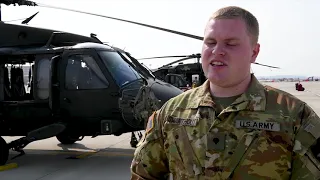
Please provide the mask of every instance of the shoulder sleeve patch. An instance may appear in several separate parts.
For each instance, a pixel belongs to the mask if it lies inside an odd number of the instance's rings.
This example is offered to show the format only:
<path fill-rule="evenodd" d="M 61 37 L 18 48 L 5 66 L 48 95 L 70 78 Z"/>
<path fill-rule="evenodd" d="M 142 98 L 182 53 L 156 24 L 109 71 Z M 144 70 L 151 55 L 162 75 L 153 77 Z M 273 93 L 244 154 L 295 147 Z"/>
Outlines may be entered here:
<path fill-rule="evenodd" d="M 146 127 L 146 131 L 145 134 L 147 134 L 153 130 L 154 126 L 154 118 L 156 114 L 156 112 L 152 112 L 154 113 L 149 117 Z"/>

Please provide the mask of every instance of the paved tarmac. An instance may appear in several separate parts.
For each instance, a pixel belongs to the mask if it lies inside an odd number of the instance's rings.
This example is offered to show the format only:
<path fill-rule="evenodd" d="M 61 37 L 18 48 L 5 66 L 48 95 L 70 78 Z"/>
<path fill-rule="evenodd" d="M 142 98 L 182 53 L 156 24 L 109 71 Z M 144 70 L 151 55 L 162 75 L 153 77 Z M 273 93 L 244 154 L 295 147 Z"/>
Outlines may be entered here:
<path fill-rule="evenodd" d="M 269 82 L 267 83 L 263 82 L 263 83 L 282 90 L 286 91 L 291 94 L 295 96 L 309 104 L 315 111 L 316 113 L 320 115 L 320 81 L 311 81 L 307 82 L 301 82 L 304 88 L 305 86 L 305 91 L 296 91 L 295 88 L 295 83 L 297 82 Z"/>
<path fill-rule="evenodd" d="M 15 163 L 19 166 L 16 168 L 0 172 L 0 179 L 3 180 L 71 180 L 87 180 L 91 179 L 96 180 L 123 180 L 130 179 L 130 166 L 134 149 L 130 147 L 131 132 L 120 136 L 100 136 L 95 138 L 87 137 L 80 141 L 72 145 L 61 145 L 56 138 L 52 138 L 31 143 L 25 149 L 26 155 L 9 161 L 8 164 Z M 4 137 L 7 142 L 8 142 L 19 137 Z M 18 153 L 11 153 L 10 158 Z"/>
<path fill-rule="evenodd" d="M 62 145 L 54 138 L 47 139 L 29 144 L 25 149 L 26 151 L 26 155 L 10 161 L 7 163 L 17 163 L 18 167 L 8 170 L 0 172 L 0 180 L 85 180 L 89 179 L 96 180 L 126 180 L 130 179 L 130 169 L 129 169 L 133 154 L 134 149 L 130 147 L 130 133 L 119 136 L 102 136 L 91 139 L 90 137 L 86 137 L 82 140 L 72 145 L 66 146 Z M 307 91 L 301 92 L 295 91 L 295 82 L 268 82 L 267 84 L 286 91 L 294 95 L 308 103 L 320 116 L 320 82 L 302 82 Z M 7 142 L 8 142 L 19 137 L 4 137 Z"/>

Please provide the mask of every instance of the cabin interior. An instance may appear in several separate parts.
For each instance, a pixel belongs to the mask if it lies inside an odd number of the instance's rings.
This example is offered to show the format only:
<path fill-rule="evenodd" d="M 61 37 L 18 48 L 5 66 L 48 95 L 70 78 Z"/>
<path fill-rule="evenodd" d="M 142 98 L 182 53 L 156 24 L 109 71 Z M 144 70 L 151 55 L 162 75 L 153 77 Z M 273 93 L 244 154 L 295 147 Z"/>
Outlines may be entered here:
<path fill-rule="evenodd" d="M 6 62 L 10 60 L 12 62 L 8 63 L 0 64 L 0 101 L 5 102 L 13 102 L 17 101 L 22 102 L 46 101 L 49 97 L 49 65 L 50 61 L 46 58 L 36 60 L 28 58 L 26 59 L 21 57 L 15 59 L 19 59 L 21 61 L 13 61 L 6 57 L 0 57 L 1 62 Z M 34 81 L 36 78 L 36 86 Z M 34 67 L 38 65 L 38 68 Z M 38 72 L 35 72 L 36 68 Z"/>
<path fill-rule="evenodd" d="M 31 75 L 32 71 L 31 68 L 35 66 L 29 66 L 29 67 L 22 64 L 2 64 L 0 68 L 1 77 L 0 84 L 0 101 L 19 101 L 32 100 L 33 98 L 33 86 L 31 86 L 33 80 Z M 24 72 L 29 68 L 30 73 L 30 76 L 27 82 L 26 81 L 26 73 L 29 73 L 28 71 Z"/>

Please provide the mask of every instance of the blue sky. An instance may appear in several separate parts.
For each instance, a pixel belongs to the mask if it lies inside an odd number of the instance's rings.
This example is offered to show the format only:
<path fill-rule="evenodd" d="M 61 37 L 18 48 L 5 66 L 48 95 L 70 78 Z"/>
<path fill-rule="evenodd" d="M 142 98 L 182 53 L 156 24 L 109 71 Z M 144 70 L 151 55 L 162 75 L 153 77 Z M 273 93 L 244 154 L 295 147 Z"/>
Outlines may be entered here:
<path fill-rule="evenodd" d="M 260 38 L 261 50 L 256 62 L 282 67 L 278 70 L 252 65 L 253 72 L 258 76 L 275 75 L 291 75 L 320 76 L 320 58 L 318 42 L 320 42 L 320 16 L 319 12 L 320 1 L 312 0 L 281 0 L 240 0 L 155 0 L 110 0 L 106 1 L 98 0 L 35 0 L 39 3 L 90 12 L 150 24 L 188 33 L 203 36 L 203 31 L 208 18 L 216 9 L 229 5 L 236 5 L 247 9 L 255 14 L 260 24 Z M 103 41 L 120 48 L 124 48 L 137 58 L 168 55 L 187 55 L 201 52 L 201 41 L 140 26 L 94 16 L 41 7 L 7 6 L 2 4 L 2 21 L 25 18 L 39 11 L 38 15 L 30 22 L 29 26 L 49 28 L 86 35 L 94 33 Z M 143 62 L 153 69 L 177 59 L 157 59 Z M 9 23 L 20 23 L 20 21 Z"/>

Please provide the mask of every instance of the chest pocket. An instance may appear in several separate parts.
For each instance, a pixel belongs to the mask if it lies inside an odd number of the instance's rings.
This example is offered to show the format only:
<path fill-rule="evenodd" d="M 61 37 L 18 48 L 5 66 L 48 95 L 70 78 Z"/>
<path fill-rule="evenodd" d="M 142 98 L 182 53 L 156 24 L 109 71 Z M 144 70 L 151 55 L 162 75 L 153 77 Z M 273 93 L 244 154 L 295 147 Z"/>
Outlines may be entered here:
<path fill-rule="evenodd" d="M 187 179 L 195 177 L 200 174 L 202 174 L 202 168 L 199 161 L 198 156 L 203 152 L 202 146 L 201 139 L 197 139 L 191 140 L 190 139 L 191 134 L 193 127 L 181 126 L 173 130 L 168 133 L 168 156 L 170 167 L 173 173 L 173 176 L 178 176 L 178 179 Z M 193 144 L 198 142 L 198 149 Z"/>
<path fill-rule="evenodd" d="M 277 180 L 288 179 L 290 175 L 292 152 L 294 139 L 293 132 L 293 124 L 291 122 L 289 117 L 282 117 L 274 119 L 267 119 L 277 123 L 280 125 L 280 129 L 275 131 L 258 129 L 253 128 L 237 128 L 237 131 L 245 131 L 245 132 L 234 152 L 234 153 L 230 158 L 230 160 L 227 166 L 230 171 L 225 173 L 225 178 L 232 177 L 235 179 L 241 179 L 241 178 L 245 172 L 247 178 L 256 179 L 266 177 Z"/>

